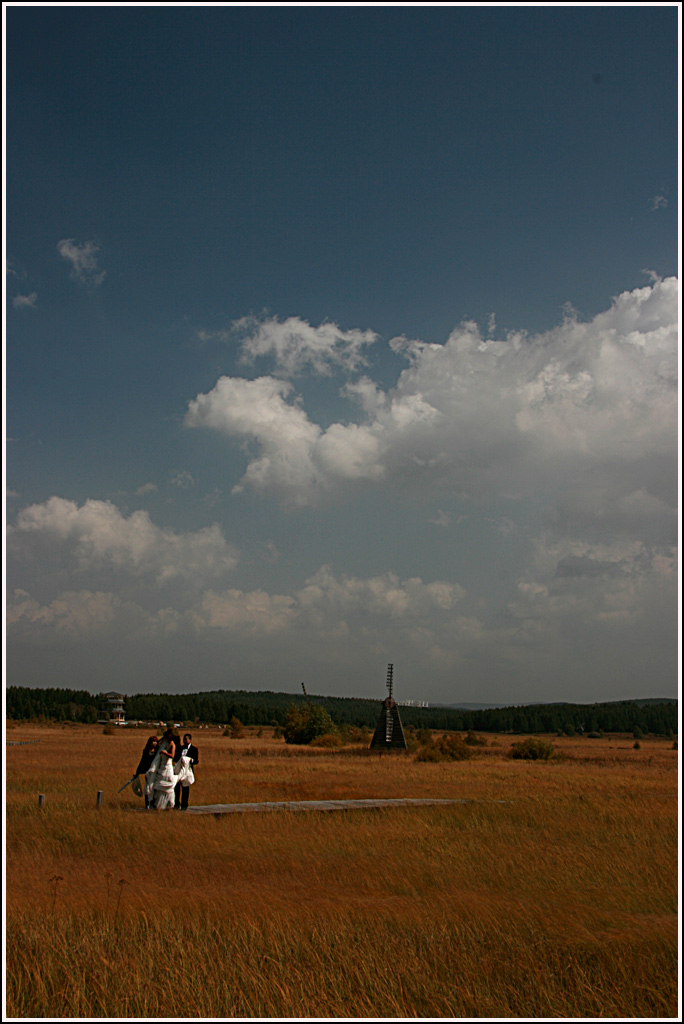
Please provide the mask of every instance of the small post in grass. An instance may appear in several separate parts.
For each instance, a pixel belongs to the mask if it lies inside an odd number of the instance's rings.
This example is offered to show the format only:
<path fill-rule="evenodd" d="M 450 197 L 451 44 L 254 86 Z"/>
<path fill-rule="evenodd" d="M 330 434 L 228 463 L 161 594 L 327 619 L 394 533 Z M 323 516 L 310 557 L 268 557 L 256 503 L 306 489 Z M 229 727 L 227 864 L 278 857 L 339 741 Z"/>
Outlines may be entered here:
<path fill-rule="evenodd" d="M 99 809 L 102 805 L 103 799 L 103 791 L 97 791 L 97 801 L 96 805 Z"/>
<path fill-rule="evenodd" d="M 38 803 L 39 809 L 43 809 L 45 802 L 45 794 L 40 794 L 39 792 L 38 799 Z"/>

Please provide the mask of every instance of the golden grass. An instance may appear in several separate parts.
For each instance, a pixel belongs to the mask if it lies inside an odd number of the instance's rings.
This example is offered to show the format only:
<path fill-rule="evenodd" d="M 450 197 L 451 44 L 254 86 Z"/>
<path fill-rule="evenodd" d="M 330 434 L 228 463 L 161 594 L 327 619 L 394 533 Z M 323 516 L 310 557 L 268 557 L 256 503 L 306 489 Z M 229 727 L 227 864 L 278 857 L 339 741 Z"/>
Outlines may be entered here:
<path fill-rule="evenodd" d="M 677 753 L 666 740 L 642 740 L 639 752 L 628 737 L 552 740 L 568 757 L 558 764 L 507 760 L 511 737 L 499 737 L 470 762 L 419 764 L 403 755 L 368 755 L 363 749 L 296 751 L 267 736 L 228 740 L 217 730 L 194 730 L 201 759 L 191 803 L 359 797 L 458 797 L 473 803 L 376 811 L 241 814 L 220 817 L 145 812 L 130 790 L 115 794 L 136 766 L 146 732 L 121 731 L 109 738 L 96 727 L 19 727 L 8 739 L 41 739 L 38 745 L 7 747 L 7 1016 L 370 1017 L 665 1017 L 677 1015 Z M 96 790 L 105 791 L 104 806 L 96 809 Z M 37 793 L 46 793 L 46 806 L 39 811 Z"/>

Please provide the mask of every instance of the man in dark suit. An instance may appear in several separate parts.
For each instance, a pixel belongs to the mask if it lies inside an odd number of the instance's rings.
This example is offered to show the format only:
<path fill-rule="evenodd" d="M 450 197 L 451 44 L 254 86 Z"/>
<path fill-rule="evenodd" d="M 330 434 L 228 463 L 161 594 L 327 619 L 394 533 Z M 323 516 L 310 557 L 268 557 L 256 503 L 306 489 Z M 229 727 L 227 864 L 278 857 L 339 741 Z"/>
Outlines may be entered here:
<path fill-rule="evenodd" d="M 179 758 L 184 755 L 190 758 L 193 772 L 199 760 L 198 748 L 192 744 L 192 735 L 186 733 L 183 737 L 182 744 L 179 744 Z M 175 788 L 175 809 L 186 809 L 188 805 L 190 786 L 183 786 L 179 781 Z"/>

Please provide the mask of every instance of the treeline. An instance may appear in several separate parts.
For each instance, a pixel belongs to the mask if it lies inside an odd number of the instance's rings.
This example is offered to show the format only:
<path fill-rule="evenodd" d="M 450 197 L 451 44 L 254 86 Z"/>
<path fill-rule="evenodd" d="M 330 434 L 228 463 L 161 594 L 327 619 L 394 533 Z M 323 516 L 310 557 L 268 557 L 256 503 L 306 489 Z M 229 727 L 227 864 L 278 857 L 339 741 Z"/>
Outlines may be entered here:
<path fill-rule="evenodd" d="M 96 723 L 98 718 L 98 698 L 85 691 L 66 689 L 46 689 L 11 686 L 6 689 L 6 718 L 16 720 L 70 721 L 84 723 Z"/>
<path fill-rule="evenodd" d="M 510 733 L 563 733 L 632 732 L 638 728 L 645 734 L 670 735 L 678 732 L 678 705 L 675 700 L 656 701 L 624 701 L 588 704 L 559 703 L 476 710 L 402 707 L 400 713 L 404 726 L 440 730 Z M 138 694 L 125 697 L 125 712 L 128 720 L 226 724 L 236 717 L 245 725 L 285 725 L 288 707 L 305 703 L 303 695 L 269 691 L 221 691 L 181 694 Z M 99 698 L 87 692 L 64 689 L 37 689 L 10 686 L 6 692 L 6 714 L 9 719 L 90 722 L 97 722 Z M 380 710 L 380 700 L 319 696 L 310 698 L 326 710 L 335 724 L 375 728 Z"/>

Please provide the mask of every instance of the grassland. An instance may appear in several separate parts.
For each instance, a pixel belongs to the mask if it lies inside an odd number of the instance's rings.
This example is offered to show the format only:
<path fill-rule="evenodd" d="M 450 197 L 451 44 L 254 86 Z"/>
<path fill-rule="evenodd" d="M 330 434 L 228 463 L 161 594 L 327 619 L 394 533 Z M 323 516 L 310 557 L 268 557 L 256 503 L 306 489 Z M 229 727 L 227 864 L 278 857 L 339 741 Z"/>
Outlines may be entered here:
<path fill-rule="evenodd" d="M 492 737 L 470 762 L 416 763 L 410 755 L 371 755 L 359 748 L 295 750 L 268 736 L 230 740 L 216 730 L 193 730 L 201 758 L 191 803 L 359 797 L 457 797 L 472 803 L 379 811 L 250 814 L 221 817 L 145 812 L 129 788 L 115 795 L 137 764 L 146 733 L 126 730 L 105 737 L 99 726 L 18 726 L 6 738 L 40 743 L 7 747 L 6 815 L 7 1017 L 676 1017 L 678 964 L 677 893 L 677 753 L 670 740 L 617 738 L 552 739 L 566 759 L 547 763 L 508 760 L 511 737 Z M 96 791 L 105 791 L 103 807 L 96 808 Z"/>

